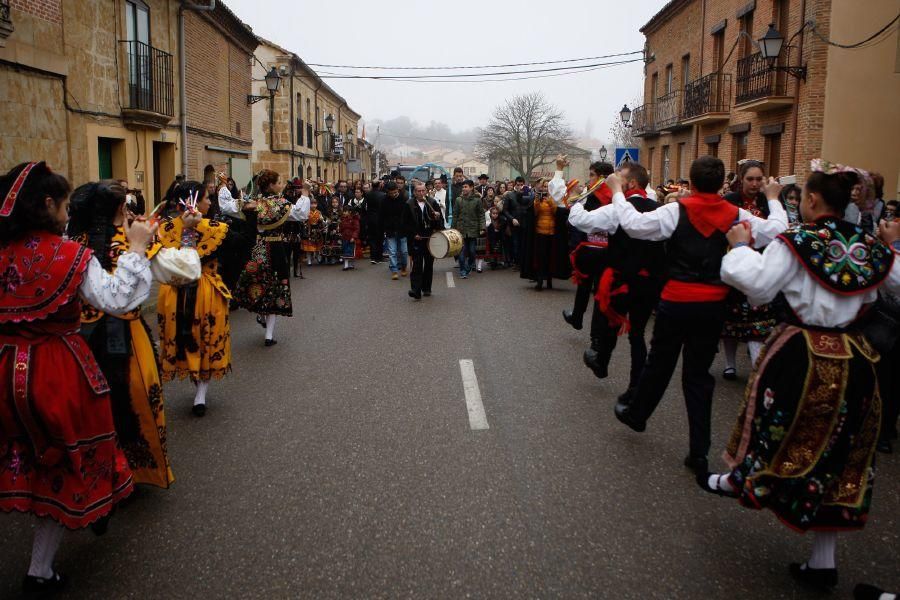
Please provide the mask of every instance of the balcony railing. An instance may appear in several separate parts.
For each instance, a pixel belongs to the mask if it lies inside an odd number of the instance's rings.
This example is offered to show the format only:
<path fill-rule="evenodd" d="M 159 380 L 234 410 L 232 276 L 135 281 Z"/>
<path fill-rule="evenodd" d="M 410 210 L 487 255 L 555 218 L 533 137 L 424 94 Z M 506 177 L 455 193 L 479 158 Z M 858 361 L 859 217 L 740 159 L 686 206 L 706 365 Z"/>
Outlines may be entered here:
<path fill-rule="evenodd" d="M 639 137 L 652 135 L 658 132 L 655 123 L 655 105 L 651 103 L 640 106 L 634 109 L 632 116 L 632 127 L 635 136 Z"/>
<path fill-rule="evenodd" d="M 127 95 L 124 106 L 126 110 L 147 112 L 170 117 L 174 117 L 173 56 L 138 40 L 119 41 L 124 46 L 127 63 Z"/>
<path fill-rule="evenodd" d="M 685 121 L 714 113 L 728 113 L 730 109 L 732 86 L 732 75 L 725 73 L 711 73 L 687 84 L 684 90 L 684 98 L 682 116 Z"/>
<path fill-rule="evenodd" d="M 783 97 L 788 95 L 787 84 L 789 79 L 784 71 L 773 71 L 767 61 L 758 52 L 737 61 L 735 103 L 740 104 L 768 97 Z M 779 62 L 784 62 L 791 65 L 793 47 L 786 47 Z"/>
<path fill-rule="evenodd" d="M 656 99 L 656 125 L 661 130 L 670 129 L 679 125 L 682 120 L 681 110 L 682 110 L 682 90 L 674 90 Z"/>

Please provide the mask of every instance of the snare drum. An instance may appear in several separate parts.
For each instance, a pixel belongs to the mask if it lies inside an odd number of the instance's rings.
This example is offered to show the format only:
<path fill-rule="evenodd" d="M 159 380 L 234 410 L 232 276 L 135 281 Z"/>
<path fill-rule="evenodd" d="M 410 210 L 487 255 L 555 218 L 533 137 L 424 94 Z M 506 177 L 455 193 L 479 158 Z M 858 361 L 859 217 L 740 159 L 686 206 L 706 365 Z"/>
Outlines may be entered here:
<path fill-rule="evenodd" d="M 463 239 L 459 231 L 454 229 L 447 229 L 433 233 L 428 242 L 428 249 L 431 255 L 435 258 L 440 258 L 455 257 L 459 255 L 462 249 L 463 243 Z"/>

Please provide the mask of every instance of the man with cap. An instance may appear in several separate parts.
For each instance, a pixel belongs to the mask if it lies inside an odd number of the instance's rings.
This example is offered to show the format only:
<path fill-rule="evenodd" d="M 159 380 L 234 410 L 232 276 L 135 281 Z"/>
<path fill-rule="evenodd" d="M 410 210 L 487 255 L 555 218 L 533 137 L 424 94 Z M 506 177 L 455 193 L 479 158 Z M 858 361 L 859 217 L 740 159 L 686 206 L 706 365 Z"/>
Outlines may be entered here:
<path fill-rule="evenodd" d="M 478 176 L 478 184 L 475 189 L 476 193 L 482 198 L 486 195 L 486 191 L 489 186 L 488 184 L 489 178 L 487 174 L 482 174 Z"/>

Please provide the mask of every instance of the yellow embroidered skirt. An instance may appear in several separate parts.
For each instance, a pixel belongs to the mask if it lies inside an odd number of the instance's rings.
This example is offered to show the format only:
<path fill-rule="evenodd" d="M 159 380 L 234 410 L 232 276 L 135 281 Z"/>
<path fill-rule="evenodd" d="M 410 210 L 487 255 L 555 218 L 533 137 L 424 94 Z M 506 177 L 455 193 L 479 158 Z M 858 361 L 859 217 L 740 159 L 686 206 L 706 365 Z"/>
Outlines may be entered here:
<path fill-rule="evenodd" d="M 231 347 L 228 300 L 232 297 L 215 271 L 215 262 L 205 264 L 201 278 L 193 289 L 186 287 L 178 288 L 167 285 L 160 285 L 158 305 L 158 315 L 160 334 L 162 376 L 164 380 L 189 377 L 194 382 L 222 378 L 231 368 Z"/>

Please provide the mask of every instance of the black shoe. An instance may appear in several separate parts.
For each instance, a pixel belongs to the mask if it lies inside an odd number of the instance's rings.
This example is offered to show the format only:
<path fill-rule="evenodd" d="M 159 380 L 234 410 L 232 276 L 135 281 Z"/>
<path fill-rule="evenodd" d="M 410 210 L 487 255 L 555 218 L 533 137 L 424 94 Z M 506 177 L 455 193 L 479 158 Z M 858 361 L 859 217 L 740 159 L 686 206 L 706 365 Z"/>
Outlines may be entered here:
<path fill-rule="evenodd" d="M 535 287 L 535 290 L 540 292 L 541 291 L 543 290 L 543 283 L 542 281 L 538 281 Z"/>
<path fill-rule="evenodd" d="M 200 417 L 205 416 L 207 408 L 205 404 L 197 404 L 192 407 L 192 412 L 195 416 Z"/>
<path fill-rule="evenodd" d="M 854 588 L 853 595 L 854 600 L 878 600 L 884 594 L 888 592 L 872 585 L 861 583 Z"/>
<path fill-rule="evenodd" d="M 646 421 L 639 421 L 634 417 L 632 408 L 628 405 L 617 403 L 614 409 L 614 413 L 617 419 L 635 432 L 644 432 L 646 428 Z"/>
<path fill-rule="evenodd" d="M 423 293 L 421 294 L 426 297 L 430 297 L 432 294 L 433 293 L 429 290 L 421 292 Z"/>
<path fill-rule="evenodd" d="M 628 388 L 625 392 L 618 396 L 617 401 L 618 404 L 626 405 L 630 405 L 633 395 L 635 391 L 635 388 Z"/>
<path fill-rule="evenodd" d="M 583 361 L 586 366 L 591 369 L 595 376 L 600 379 L 605 379 L 608 375 L 608 367 L 599 363 L 599 353 L 591 347 L 587 350 L 583 352 Z"/>
<path fill-rule="evenodd" d="M 883 439 L 878 442 L 876 446 L 877 451 L 886 454 L 892 454 L 893 450 L 891 441 L 887 440 L 888 439 Z"/>
<path fill-rule="evenodd" d="M 374 260 L 370 260 L 370 264 L 374 265 L 378 263 L 379 261 Z"/>
<path fill-rule="evenodd" d="M 93 533 L 97 536 L 102 536 L 107 533 L 111 516 L 111 513 L 102 517 L 90 524 L 90 527 Z"/>
<path fill-rule="evenodd" d="M 408 290 L 408 295 L 412 298 L 416 300 L 421 300 L 422 295 L 418 292 L 412 291 L 414 290 Z"/>
<path fill-rule="evenodd" d="M 837 569 L 815 569 L 808 567 L 806 563 L 791 563 L 789 567 L 790 573 L 796 580 L 803 584 L 819 591 L 831 591 L 838 585 L 838 574 Z"/>
<path fill-rule="evenodd" d="M 43 578 L 27 575 L 23 578 L 22 590 L 26 597 L 33 598 L 48 598 L 64 590 L 68 583 L 68 578 L 64 575 L 55 571 L 50 578 Z"/>
<path fill-rule="evenodd" d="M 265 318 L 261 315 L 257 315 L 256 317 L 256 321 L 261 327 L 265 328 L 266 326 Z"/>
<path fill-rule="evenodd" d="M 265 339 L 264 343 L 265 347 L 269 347 L 273 346 L 277 344 L 277 340 L 271 339 Z"/>
<path fill-rule="evenodd" d="M 683 461 L 684 466 L 692 470 L 696 475 L 707 474 L 709 471 L 708 459 L 705 457 L 698 457 L 689 454 Z"/>
<path fill-rule="evenodd" d="M 583 327 L 582 321 L 574 319 L 572 311 L 567 310 L 563 310 L 562 312 L 564 320 L 576 330 L 581 330 Z"/>
<path fill-rule="evenodd" d="M 728 367 L 724 369 L 722 375 L 723 379 L 730 381 L 733 381 L 737 379 L 737 375 L 735 367 Z"/>
<path fill-rule="evenodd" d="M 719 496 L 733 498 L 738 498 L 739 496 L 734 492 L 723 490 L 718 488 L 714 489 L 709 485 L 709 478 L 717 474 L 715 474 L 710 472 L 702 473 L 698 471 L 696 474 L 696 481 L 699 487 L 705 491 Z"/>
<path fill-rule="evenodd" d="M 547 283 L 546 285 L 547 289 L 553 289 L 552 280 L 553 279 L 547 279 Z"/>

